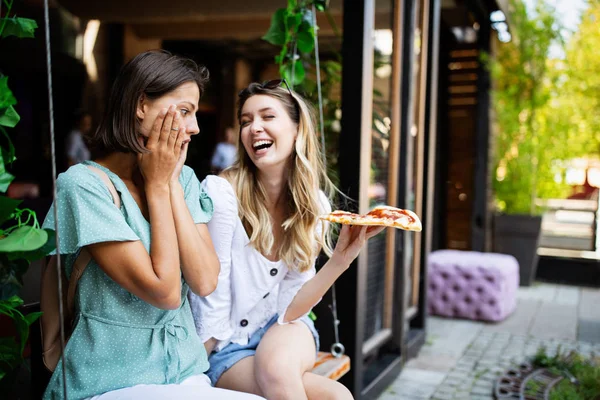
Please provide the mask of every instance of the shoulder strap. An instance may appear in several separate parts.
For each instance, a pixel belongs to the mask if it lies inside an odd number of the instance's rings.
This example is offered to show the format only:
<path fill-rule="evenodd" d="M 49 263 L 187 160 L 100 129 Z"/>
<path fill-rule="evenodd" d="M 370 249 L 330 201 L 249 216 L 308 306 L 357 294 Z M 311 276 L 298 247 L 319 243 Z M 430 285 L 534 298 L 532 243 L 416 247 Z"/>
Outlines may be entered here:
<path fill-rule="evenodd" d="M 92 257 L 88 251 L 83 247 L 74 263 L 72 272 L 70 276 L 67 295 L 67 309 L 72 311 L 77 284 L 77 283 Z M 118 193 L 114 185 L 106 173 L 99 168 L 88 165 L 86 165 L 90 170 L 97 174 L 107 187 L 112 196 L 113 202 L 117 208 L 120 208 L 121 201 Z"/>
<path fill-rule="evenodd" d="M 121 205 L 120 202 L 120 198 L 118 193 L 114 185 L 106 173 L 102 170 L 96 167 L 90 165 L 86 165 L 90 170 L 98 175 L 100 179 L 104 182 L 112 196 L 113 202 L 118 209 Z"/>

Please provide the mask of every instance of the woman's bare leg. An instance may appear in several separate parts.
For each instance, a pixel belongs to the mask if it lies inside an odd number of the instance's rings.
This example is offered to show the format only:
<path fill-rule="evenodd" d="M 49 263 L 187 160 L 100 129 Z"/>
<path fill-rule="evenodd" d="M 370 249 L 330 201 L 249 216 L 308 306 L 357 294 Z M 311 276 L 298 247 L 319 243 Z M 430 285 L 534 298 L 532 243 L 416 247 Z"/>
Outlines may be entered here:
<path fill-rule="evenodd" d="M 221 375 L 215 386 L 221 388 L 260 395 L 261 391 L 256 381 L 255 374 L 255 357 L 251 356 L 242 359 Z"/>
<path fill-rule="evenodd" d="M 315 357 L 315 345 L 313 336 L 307 326 L 300 321 L 284 325 L 276 324 L 269 328 L 259 344 L 255 358 L 255 371 L 256 381 L 264 397 L 273 399 L 306 400 L 307 396 L 302 377 L 304 373 L 314 367 Z"/>
<path fill-rule="evenodd" d="M 216 384 L 217 387 L 260 395 L 268 399 L 305 400 L 352 399 L 352 395 L 344 386 L 337 382 L 309 372 L 314 366 L 316 350 L 313 336 L 307 326 L 300 321 L 284 325 L 274 324 L 266 333 L 259 345 L 255 356 L 244 358 L 223 374 Z"/>
<path fill-rule="evenodd" d="M 310 372 L 305 372 L 303 376 L 303 383 L 309 400 L 349 400 L 353 399 L 351 392 L 342 384 L 334 380 L 314 374 Z"/>

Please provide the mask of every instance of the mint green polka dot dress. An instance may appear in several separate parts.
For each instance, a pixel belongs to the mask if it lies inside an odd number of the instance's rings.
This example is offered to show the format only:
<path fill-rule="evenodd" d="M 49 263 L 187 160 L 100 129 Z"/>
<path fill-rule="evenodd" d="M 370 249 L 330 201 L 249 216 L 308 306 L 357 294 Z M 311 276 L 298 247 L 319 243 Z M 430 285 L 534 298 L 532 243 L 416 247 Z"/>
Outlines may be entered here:
<path fill-rule="evenodd" d="M 207 356 L 203 345 L 197 335 L 187 298 L 188 287 L 182 277 L 181 306 L 178 310 L 163 310 L 155 307 L 131 294 L 106 275 L 92 259 L 79 282 L 75 302 L 77 316 L 73 333 L 66 346 L 65 353 L 68 399 L 85 398 L 121 388 L 144 384 L 160 384 L 179 383 L 189 377 L 203 373 L 208 367 Z M 68 276 L 79 249 L 89 244 L 112 241 L 141 241 L 149 252 L 151 235 L 150 226 L 124 183 L 116 174 L 94 162 L 88 161 L 72 167 L 58 177 L 57 188 L 58 196 L 44 223 L 44 228 L 55 229 L 53 207 L 58 207 L 58 229 L 61 253 L 67 255 L 65 265 Z M 192 169 L 184 167 L 179 178 L 184 190 L 186 202 L 195 223 L 205 223 L 210 220 L 213 210 L 212 201 L 202 189 Z M 62 374 L 63 365 L 61 360 L 52 376 L 43 399 L 63 399 Z M 121 197 L 121 210 L 115 206 L 108 188 L 85 164 L 99 168 L 107 173 Z"/>

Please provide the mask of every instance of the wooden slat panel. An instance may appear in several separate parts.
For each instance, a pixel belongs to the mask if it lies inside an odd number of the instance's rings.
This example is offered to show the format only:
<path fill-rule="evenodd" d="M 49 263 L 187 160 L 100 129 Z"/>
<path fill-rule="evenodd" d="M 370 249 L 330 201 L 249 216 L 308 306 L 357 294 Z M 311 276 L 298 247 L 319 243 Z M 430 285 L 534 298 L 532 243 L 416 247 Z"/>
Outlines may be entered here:
<path fill-rule="evenodd" d="M 449 134 L 448 147 L 448 184 L 446 190 L 446 216 L 447 220 L 446 247 L 458 249 L 470 249 L 471 245 L 473 202 L 475 192 L 474 181 L 474 175 L 476 159 L 475 148 L 477 97 L 478 93 L 476 85 L 478 77 L 477 72 L 479 65 L 477 49 L 464 47 L 450 51 L 450 60 L 448 64 L 450 85 L 447 92 Z"/>
<path fill-rule="evenodd" d="M 398 206 L 397 192 L 398 193 L 399 172 L 400 160 L 401 104 L 402 56 L 403 31 L 402 27 L 403 9 L 401 0 L 394 0 L 393 39 L 391 97 L 391 118 L 389 154 L 388 199 L 388 204 Z M 395 247 L 396 237 L 396 229 L 388 229 L 386 235 L 387 235 L 386 262 L 386 277 L 384 303 L 384 328 L 391 329 L 393 324 L 394 296 Z"/>

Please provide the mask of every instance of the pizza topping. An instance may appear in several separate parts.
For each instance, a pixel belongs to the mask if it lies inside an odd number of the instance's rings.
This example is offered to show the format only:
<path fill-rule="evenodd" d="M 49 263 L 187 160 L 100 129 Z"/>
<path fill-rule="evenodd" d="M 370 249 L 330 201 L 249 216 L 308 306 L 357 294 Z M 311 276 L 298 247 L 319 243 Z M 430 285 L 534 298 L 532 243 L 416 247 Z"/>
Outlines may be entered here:
<path fill-rule="evenodd" d="M 404 210 L 400 209 L 394 209 L 396 210 L 389 209 L 377 208 L 366 214 L 378 218 L 388 218 L 394 220 L 394 221 L 403 218 L 408 218 L 410 223 L 415 223 L 415 218 Z"/>

